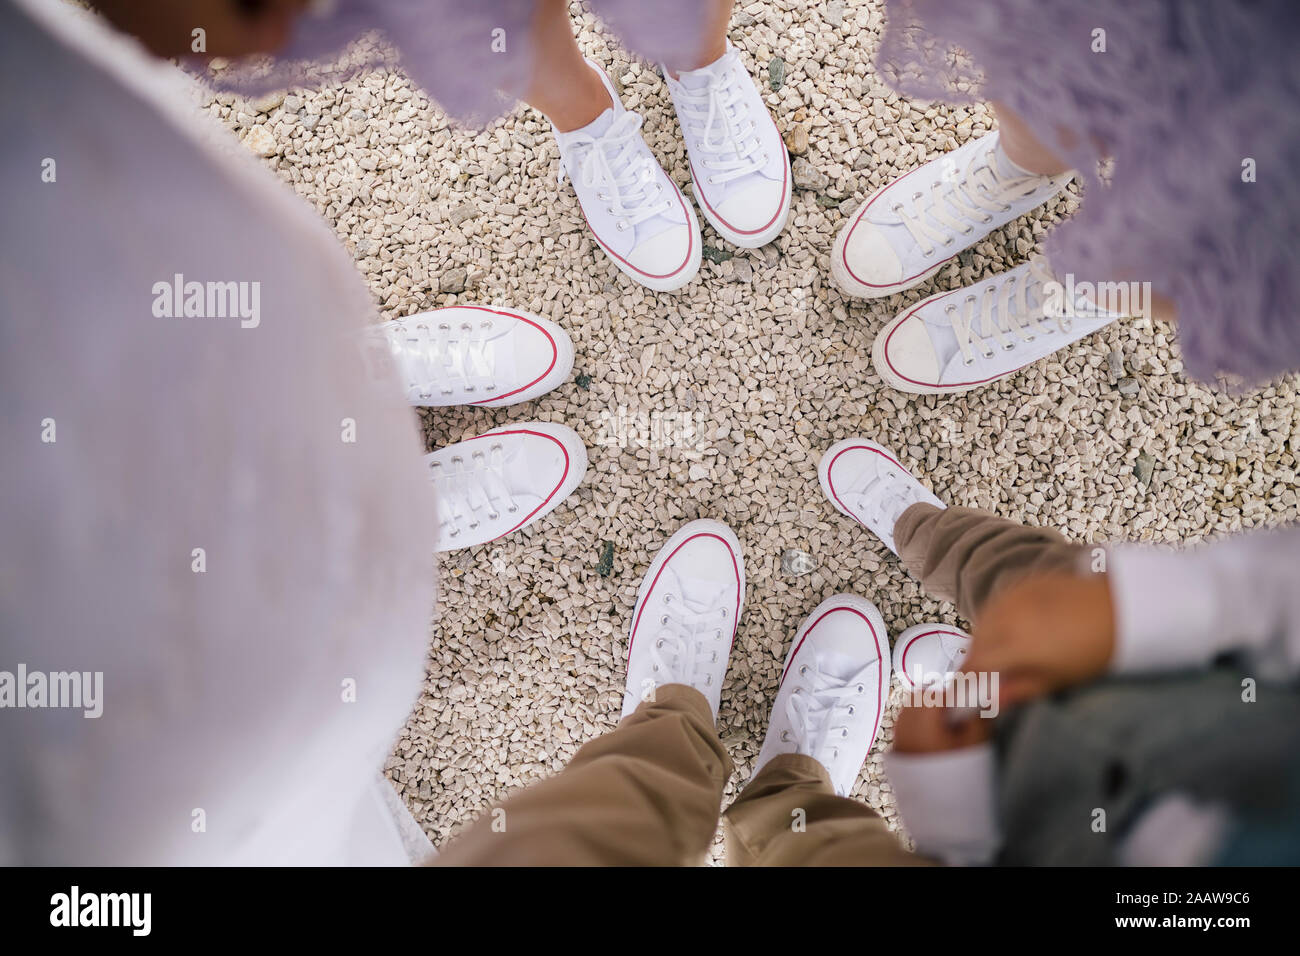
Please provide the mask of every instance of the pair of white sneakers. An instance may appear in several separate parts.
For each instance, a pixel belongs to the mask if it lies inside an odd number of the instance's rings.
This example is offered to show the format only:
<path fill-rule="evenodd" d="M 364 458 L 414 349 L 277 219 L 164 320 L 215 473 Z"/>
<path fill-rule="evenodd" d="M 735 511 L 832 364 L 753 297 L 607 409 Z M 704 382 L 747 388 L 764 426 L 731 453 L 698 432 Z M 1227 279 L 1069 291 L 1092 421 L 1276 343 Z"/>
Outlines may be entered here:
<path fill-rule="evenodd" d="M 598 243 L 622 272 L 653 291 L 669 292 L 685 285 L 698 273 L 703 246 L 694 210 L 656 159 L 641 134 L 642 116 L 624 108 L 609 78 L 596 63 L 587 61 L 609 93 L 612 106 L 586 127 L 568 132 L 554 131 L 560 151 L 560 180 L 571 179 L 585 218 Z M 686 142 L 695 199 L 705 217 L 720 235 L 737 246 L 754 249 L 774 240 L 784 227 L 790 211 L 792 180 L 788 152 L 757 88 L 730 41 L 724 55 L 712 64 L 674 77 L 666 67 L 663 71 Z"/>
<path fill-rule="evenodd" d="M 891 673 L 908 689 L 942 680 L 959 668 L 970 641 L 961 629 L 941 624 L 921 624 L 901 633 L 891 656 L 888 632 L 879 610 L 868 600 L 854 594 L 837 594 L 820 603 L 798 628 L 787 655 L 755 774 L 778 754 L 808 754 L 824 766 L 838 795 L 849 795 L 877 737 L 889 696 Z M 658 552 L 639 589 L 631 625 L 623 716 L 627 716 L 667 684 L 689 685 L 704 694 L 716 719 L 727 665 L 744 602 L 745 574 L 740 540 L 724 523 L 701 518 L 680 528 Z M 819 470 L 822 486 L 836 508 L 876 533 L 893 550 L 893 526 L 905 509 L 919 502 L 945 507 L 881 445 L 856 437 L 836 444 L 823 457 Z"/>
<path fill-rule="evenodd" d="M 852 297 L 878 298 L 904 292 L 928 280 L 963 251 L 1064 190 L 1074 173 L 1053 177 L 1032 174 L 1012 164 L 1001 151 L 999 132 L 974 139 L 874 192 L 838 235 L 831 256 L 832 276 L 838 286 Z M 906 393 L 931 394 L 964 392 L 1005 377 L 1121 317 L 1081 296 L 1067 301 L 1067 284 L 1059 282 L 1040 257 L 1026 264 L 965 288 L 933 295 L 897 315 L 875 338 L 872 362 L 885 383 Z"/>
<path fill-rule="evenodd" d="M 559 326 L 541 317 L 498 307 L 464 305 L 428 311 L 381 324 L 368 331 L 368 342 L 377 352 L 374 358 L 393 366 L 412 405 L 442 407 L 461 405 L 498 408 L 538 398 L 567 380 L 574 362 L 573 342 Z M 588 467 L 588 454 L 578 434 L 566 426 L 548 422 L 532 421 L 503 426 L 429 454 L 424 461 L 434 485 L 438 520 L 434 550 L 445 551 L 485 543 L 535 522 L 558 507 L 579 485 Z"/>

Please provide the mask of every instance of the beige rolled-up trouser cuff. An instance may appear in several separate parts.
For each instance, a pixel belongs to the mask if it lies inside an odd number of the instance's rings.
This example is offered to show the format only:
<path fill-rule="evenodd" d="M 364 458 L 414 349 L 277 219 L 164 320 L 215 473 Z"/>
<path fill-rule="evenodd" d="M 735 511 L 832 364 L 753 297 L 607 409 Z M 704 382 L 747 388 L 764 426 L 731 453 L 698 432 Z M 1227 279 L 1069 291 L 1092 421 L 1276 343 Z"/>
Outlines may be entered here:
<path fill-rule="evenodd" d="M 716 732 L 711 711 L 703 695 L 684 684 L 660 687 L 655 701 L 643 703 L 613 731 L 584 745 L 560 774 L 529 787 L 477 821 L 434 861 L 439 865 L 685 865 L 702 863 L 716 833 L 722 796 L 733 766 Z M 728 863 L 740 865 L 846 865 L 872 866 L 927 863 L 904 850 L 882 819 L 865 804 L 835 795 L 825 770 L 811 757 L 785 754 L 770 761 L 724 815 Z"/>
<path fill-rule="evenodd" d="M 1069 543 L 1056 530 L 1026 526 L 977 509 L 961 507 L 940 508 L 920 502 L 906 509 L 896 523 L 893 534 L 902 563 L 930 595 L 952 602 L 962 616 L 973 622 L 989 597 L 1009 583 L 1034 571 L 1080 571 L 1085 550 L 1081 545 Z"/>
<path fill-rule="evenodd" d="M 583 746 L 562 773 L 527 788 L 478 820 L 434 861 L 443 865 L 673 865 L 701 863 L 715 835 L 723 792 L 733 769 L 704 696 L 687 685 L 668 685 L 621 722 L 615 730 Z M 789 754 L 775 757 L 752 780 L 723 816 L 728 863 L 739 865 L 923 865 L 931 862 L 904 850 L 880 816 L 863 803 L 835 795 L 826 770 L 811 757 Z M 904 564 L 929 592 L 954 603 L 962 615 L 973 620 L 984 601 L 1001 586 L 1030 571 L 1077 569 L 1081 548 L 1068 543 L 1055 531 L 1025 527 L 980 511 L 917 504 L 902 514 L 893 532 Z"/>

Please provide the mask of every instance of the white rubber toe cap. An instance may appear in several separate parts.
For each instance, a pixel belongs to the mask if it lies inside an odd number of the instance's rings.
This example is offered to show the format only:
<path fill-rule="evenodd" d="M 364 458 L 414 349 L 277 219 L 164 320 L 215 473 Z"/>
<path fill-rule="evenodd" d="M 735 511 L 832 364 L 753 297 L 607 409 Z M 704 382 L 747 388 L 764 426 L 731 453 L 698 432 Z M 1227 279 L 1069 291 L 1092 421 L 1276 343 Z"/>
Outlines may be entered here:
<path fill-rule="evenodd" d="M 913 313 L 908 317 L 887 326 L 878 336 L 877 346 L 873 347 L 873 358 L 877 371 L 886 382 L 904 391 L 914 391 L 919 387 L 938 385 L 940 374 L 938 358 L 924 322 Z"/>
<path fill-rule="evenodd" d="M 640 273 L 643 281 L 659 283 L 671 283 L 680 278 L 682 282 L 689 281 L 691 275 L 689 267 L 692 249 L 695 245 L 695 231 L 690 223 L 675 225 L 637 244 L 627 256 L 628 263 Z"/>
<path fill-rule="evenodd" d="M 904 277 L 903 267 L 897 255 L 883 234 L 870 223 L 863 219 L 849 227 L 842 251 L 844 262 L 848 269 L 848 279 L 855 284 L 878 287 L 877 294 L 888 294 L 892 291 L 888 287 L 901 282 Z"/>
<path fill-rule="evenodd" d="M 784 189 L 781 182 L 763 179 L 754 182 L 743 189 L 733 193 L 717 206 L 716 212 L 732 230 L 742 233 L 756 233 L 769 228 L 780 211 L 784 201 Z"/>

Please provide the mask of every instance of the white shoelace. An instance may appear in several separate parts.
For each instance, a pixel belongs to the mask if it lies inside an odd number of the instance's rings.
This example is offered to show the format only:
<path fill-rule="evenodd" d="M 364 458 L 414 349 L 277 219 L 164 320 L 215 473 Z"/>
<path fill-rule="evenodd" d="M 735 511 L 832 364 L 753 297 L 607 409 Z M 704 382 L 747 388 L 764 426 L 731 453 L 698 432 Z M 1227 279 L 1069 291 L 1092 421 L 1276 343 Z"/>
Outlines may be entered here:
<path fill-rule="evenodd" d="M 729 654 L 728 640 L 732 630 L 731 609 L 726 602 L 734 599 L 732 587 L 724 586 L 704 600 L 693 600 L 668 592 L 656 603 L 656 629 L 649 652 L 657 684 L 686 683 L 703 692 L 712 687 L 717 663 Z"/>
<path fill-rule="evenodd" d="M 838 759 L 841 747 L 852 732 L 846 719 L 856 716 L 857 708 L 865 704 L 864 697 L 878 685 L 878 675 L 872 674 L 880 661 L 873 661 L 847 680 L 837 679 L 821 672 L 815 659 L 802 665 L 795 676 L 799 682 L 786 700 L 786 715 L 792 727 L 782 733 L 781 741 L 796 744 L 796 752 L 812 756 L 824 765 Z"/>
<path fill-rule="evenodd" d="M 761 169 L 767 162 L 768 156 L 763 150 L 744 90 L 749 79 L 735 51 L 729 50 L 716 67 L 710 68 L 708 84 L 696 90 L 677 84 L 679 116 L 687 130 L 697 138 L 699 148 L 709 155 L 701 163 L 709 171 L 708 184 L 720 185 Z"/>
<path fill-rule="evenodd" d="M 447 538 L 454 539 L 464 531 L 477 529 L 484 519 L 497 520 L 503 512 L 515 515 L 520 507 L 510 490 L 504 474 L 504 451 L 501 443 L 492 443 L 486 452 L 477 450 L 467 455 L 454 455 L 446 465 L 436 460 L 429 462 L 431 477 L 435 485 L 435 498 L 439 521 Z"/>
<path fill-rule="evenodd" d="M 970 236 L 976 229 L 975 221 L 985 224 L 992 222 L 993 214 L 1011 211 L 1014 203 L 1026 198 L 1042 187 L 1049 179 L 1037 175 L 1009 178 L 1001 178 L 994 166 L 991 148 L 981 159 L 972 164 L 957 183 L 942 179 L 930 185 L 928 198 L 922 191 L 911 195 L 915 205 L 909 214 L 903 203 L 894 203 L 891 209 L 909 230 L 926 257 L 932 257 L 940 246 L 953 246 L 957 234 Z M 927 214 L 947 229 L 942 229 L 927 221 Z"/>
<path fill-rule="evenodd" d="M 496 359 L 495 346 L 489 337 L 493 329 L 492 320 L 484 320 L 476 323 L 464 322 L 410 323 L 392 324 L 385 330 L 394 355 L 407 379 L 407 399 L 413 401 L 427 401 L 436 393 L 452 395 L 457 384 L 463 392 L 473 394 L 480 386 L 488 396 L 496 390 L 495 375 Z"/>
<path fill-rule="evenodd" d="M 1068 308 L 1058 315 L 1049 315 L 1044 308 L 1043 283 L 1056 280 L 1041 258 L 1031 258 L 1028 274 L 1018 276 L 1008 276 L 976 292 L 966 294 L 961 305 L 950 304 L 944 307 L 966 366 L 974 362 L 976 349 L 986 360 L 996 353 L 987 340 L 991 338 L 1005 351 L 1013 350 L 1020 341 L 1033 342 L 1038 334 L 1051 334 L 1058 329 L 1064 333 L 1071 329 L 1073 310 Z M 1030 292 L 1036 292 L 1038 305 L 1030 305 Z"/>
<path fill-rule="evenodd" d="M 885 529 L 891 529 L 905 510 L 919 499 L 914 485 L 901 479 L 900 475 L 892 470 L 885 470 L 859 490 L 847 493 L 853 510 L 860 520 L 870 526 Z"/>
<path fill-rule="evenodd" d="M 656 175 L 656 163 L 640 134 L 642 119 L 636 112 L 623 111 L 603 135 L 596 137 L 586 134 L 565 134 L 566 147 L 571 150 L 578 168 L 578 175 L 584 188 L 597 190 L 597 198 L 607 204 L 605 211 L 616 219 L 618 230 L 624 231 L 668 210 L 671 206 L 671 197 L 664 195 L 664 190 Z M 557 177 L 562 183 L 566 170 L 563 163 Z"/>

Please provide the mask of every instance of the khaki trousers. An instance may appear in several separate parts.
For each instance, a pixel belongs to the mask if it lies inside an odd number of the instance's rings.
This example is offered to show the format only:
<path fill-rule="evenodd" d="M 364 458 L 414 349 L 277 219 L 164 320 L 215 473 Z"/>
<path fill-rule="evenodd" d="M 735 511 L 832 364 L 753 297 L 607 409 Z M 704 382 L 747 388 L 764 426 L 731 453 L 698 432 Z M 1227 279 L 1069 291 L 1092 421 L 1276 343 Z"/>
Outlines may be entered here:
<path fill-rule="evenodd" d="M 716 831 L 724 789 L 733 769 L 704 696 L 686 685 L 668 685 L 621 722 L 615 730 L 584 745 L 560 774 L 526 789 L 482 817 L 449 845 L 435 863 L 442 865 L 685 865 L 701 863 Z M 728 864 L 737 865 L 844 865 L 867 866 L 924 865 L 930 862 L 903 849 L 880 816 L 863 803 L 835 795 L 824 767 L 809 756 L 791 754 L 775 757 L 756 775 L 722 816 Z M 914 505 L 901 516 L 894 531 L 903 563 L 932 594 L 955 603 L 962 615 L 974 620 L 978 607 L 998 588 L 1027 571 L 1076 568 L 1081 550 L 1053 531 L 1029 528 L 971 509 Z"/>

